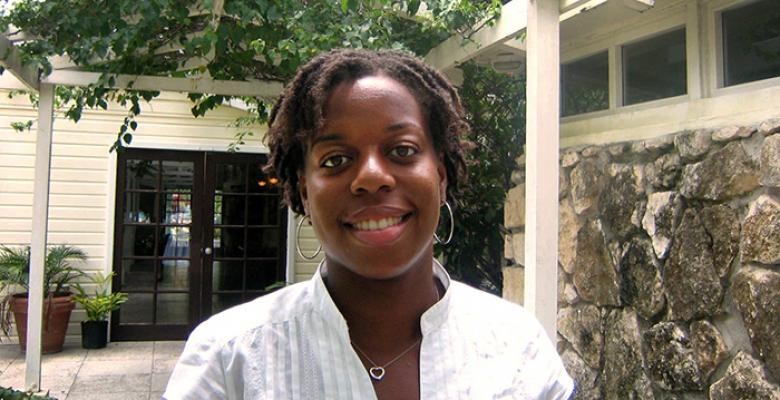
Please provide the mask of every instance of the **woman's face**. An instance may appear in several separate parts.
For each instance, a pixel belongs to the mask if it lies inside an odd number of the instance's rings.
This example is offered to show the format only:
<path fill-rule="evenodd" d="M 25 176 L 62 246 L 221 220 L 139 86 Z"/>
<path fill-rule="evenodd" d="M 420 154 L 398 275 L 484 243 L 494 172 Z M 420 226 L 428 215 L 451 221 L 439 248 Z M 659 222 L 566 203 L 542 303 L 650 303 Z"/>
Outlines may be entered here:
<path fill-rule="evenodd" d="M 365 77 L 339 85 L 332 90 L 324 106 L 325 125 L 310 141 L 300 182 L 300 194 L 315 231 L 322 244 L 330 268 L 343 267 L 361 276 L 372 279 L 386 279 L 400 276 L 411 268 L 431 261 L 433 234 L 438 222 L 439 208 L 446 191 L 446 170 L 434 147 L 431 135 L 419 104 L 409 90 L 394 79 L 381 75 Z"/>

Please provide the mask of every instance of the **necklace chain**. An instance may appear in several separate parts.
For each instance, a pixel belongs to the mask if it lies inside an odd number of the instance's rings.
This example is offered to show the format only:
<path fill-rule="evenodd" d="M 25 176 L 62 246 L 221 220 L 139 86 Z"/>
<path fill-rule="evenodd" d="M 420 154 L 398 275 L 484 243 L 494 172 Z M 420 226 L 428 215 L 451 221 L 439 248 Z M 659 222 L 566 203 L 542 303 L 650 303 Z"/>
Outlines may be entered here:
<path fill-rule="evenodd" d="M 372 366 L 368 370 L 370 377 L 375 380 L 380 381 L 384 378 L 386 368 L 401 358 L 414 348 L 421 342 L 422 338 L 419 338 L 410 346 L 404 350 L 394 358 L 383 365 L 379 365 L 375 362 L 361 349 L 352 341 L 352 345 Z"/>
<path fill-rule="evenodd" d="M 367 369 L 371 378 L 377 381 L 381 381 L 385 375 L 386 368 L 400 359 L 419 344 L 421 343 L 423 337 L 419 337 L 415 342 L 389 361 L 383 365 L 379 365 L 374 361 L 353 341 L 350 341 L 352 345 L 364 359 L 372 365 Z M 436 289 L 437 298 L 435 304 L 441 299 L 438 289 Z"/>

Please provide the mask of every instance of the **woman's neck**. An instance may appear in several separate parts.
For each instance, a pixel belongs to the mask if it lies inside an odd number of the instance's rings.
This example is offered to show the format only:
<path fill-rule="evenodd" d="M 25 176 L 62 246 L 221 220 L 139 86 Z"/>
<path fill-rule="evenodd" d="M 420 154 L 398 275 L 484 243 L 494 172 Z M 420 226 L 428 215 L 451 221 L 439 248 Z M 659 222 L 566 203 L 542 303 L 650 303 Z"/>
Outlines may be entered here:
<path fill-rule="evenodd" d="M 402 275 L 391 279 L 375 280 L 363 277 L 342 266 L 328 264 L 325 283 L 331 296 L 345 319 L 349 328 L 351 340 L 374 357 L 381 358 L 409 345 L 421 337 L 420 326 L 420 319 L 423 313 L 440 298 L 433 274 L 432 258 L 428 258 Z"/>

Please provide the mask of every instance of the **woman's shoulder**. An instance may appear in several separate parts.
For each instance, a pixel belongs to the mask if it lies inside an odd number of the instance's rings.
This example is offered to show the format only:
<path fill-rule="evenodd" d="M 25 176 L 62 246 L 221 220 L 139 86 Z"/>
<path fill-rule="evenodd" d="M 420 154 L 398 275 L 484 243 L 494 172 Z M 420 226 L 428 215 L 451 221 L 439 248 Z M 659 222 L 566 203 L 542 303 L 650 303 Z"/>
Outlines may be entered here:
<path fill-rule="evenodd" d="M 283 288 L 248 302 L 230 308 L 214 315 L 199 325 L 192 333 L 191 337 L 207 338 L 211 341 L 226 342 L 235 338 L 271 325 L 288 321 L 306 313 L 311 309 L 312 299 L 312 290 L 310 282 L 301 282 Z"/>
<path fill-rule="evenodd" d="M 552 342 L 535 316 L 520 305 L 508 301 L 496 296 L 454 281 L 451 286 L 452 292 L 451 323 L 458 325 L 450 328 L 458 331 L 457 340 L 472 344 L 474 349 L 479 349 L 479 354 L 484 360 L 491 359 L 500 360 L 492 364 L 502 366 L 501 371 L 509 371 L 516 367 L 515 381 L 511 386 L 517 389 L 535 387 L 541 392 L 548 393 L 547 398 L 567 398 L 566 393 L 571 393 L 572 383 L 567 374 Z M 480 366 L 484 371 L 487 367 Z M 558 393 L 557 397 L 551 393 Z"/>
<path fill-rule="evenodd" d="M 494 336 L 510 338 L 514 343 L 535 342 L 545 335 L 542 327 L 534 315 L 520 305 L 509 301 L 490 293 L 472 287 L 463 283 L 453 281 L 451 285 L 452 319 L 462 325 L 467 325 L 469 330 L 485 333 L 489 333 Z"/>
<path fill-rule="evenodd" d="M 468 312 L 483 316 L 488 318 L 492 318 L 499 314 L 506 316 L 506 319 L 515 319 L 519 318 L 523 320 L 528 318 L 536 320 L 532 314 L 520 305 L 504 299 L 496 295 L 473 287 L 457 281 L 451 281 L 450 288 L 452 295 L 452 301 L 461 311 Z"/>

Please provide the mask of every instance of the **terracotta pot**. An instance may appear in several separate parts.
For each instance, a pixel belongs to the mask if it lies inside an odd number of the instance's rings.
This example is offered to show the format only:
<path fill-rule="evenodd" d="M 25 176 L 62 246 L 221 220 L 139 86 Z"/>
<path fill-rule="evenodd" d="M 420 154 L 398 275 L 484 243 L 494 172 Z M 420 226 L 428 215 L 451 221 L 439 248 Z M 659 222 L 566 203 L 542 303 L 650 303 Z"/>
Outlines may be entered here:
<path fill-rule="evenodd" d="M 108 321 L 81 321 L 82 343 L 82 347 L 86 349 L 96 349 L 105 348 L 107 345 Z"/>
<path fill-rule="evenodd" d="M 42 353 L 46 354 L 50 353 L 54 353 L 62 351 L 66 333 L 71 313 L 75 306 L 72 295 L 68 294 L 44 299 L 44 319 L 42 336 Z M 17 333 L 22 351 L 26 351 L 27 319 L 28 301 L 26 293 L 23 295 L 14 295 L 12 307 L 16 323 Z"/>

